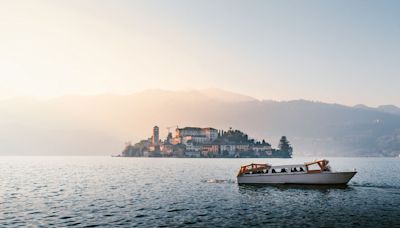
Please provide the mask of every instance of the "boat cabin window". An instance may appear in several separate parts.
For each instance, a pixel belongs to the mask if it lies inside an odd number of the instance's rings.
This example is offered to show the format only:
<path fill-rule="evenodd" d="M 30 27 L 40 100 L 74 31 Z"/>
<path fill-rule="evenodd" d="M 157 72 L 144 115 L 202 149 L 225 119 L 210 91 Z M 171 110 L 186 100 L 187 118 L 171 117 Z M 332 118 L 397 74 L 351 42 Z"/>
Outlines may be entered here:
<path fill-rule="evenodd" d="M 304 169 L 301 167 L 295 167 L 291 169 L 291 172 L 295 172 L 293 173 L 298 172 L 304 172 Z"/>
<path fill-rule="evenodd" d="M 278 168 L 276 169 L 272 169 L 271 173 L 288 173 L 289 171 L 289 169 L 287 168 Z"/>

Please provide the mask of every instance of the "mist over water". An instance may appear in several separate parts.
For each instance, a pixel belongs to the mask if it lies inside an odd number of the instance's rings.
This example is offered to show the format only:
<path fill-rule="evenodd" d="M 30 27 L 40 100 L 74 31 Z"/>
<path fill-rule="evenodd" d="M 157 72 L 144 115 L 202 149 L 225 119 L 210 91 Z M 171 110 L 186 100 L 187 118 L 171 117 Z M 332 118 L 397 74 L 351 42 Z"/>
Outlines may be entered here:
<path fill-rule="evenodd" d="M 210 226 L 280 225 L 293 226 L 341 226 L 345 225 L 372 226 L 399 226 L 400 208 L 400 158 L 329 158 L 333 170 L 351 170 L 355 167 L 358 172 L 347 187 L 341 188 L 306 186 L 239 186 L 236 182 L 236 173 L 241 165 L 253 162 L 267 162 L 274 165 L 301 163 L 315 158 L 273 159 L 197 159 L 175 158 L 123 158 L 101 157 L 0 157 L 0 226 L 52 226 L 56 227 L 69 225 L 82 226 L 181 226 L 190 225 L 199 227 Z"/>
<path fill-rule="evenodd" d="M 211 127 L 221 130 L 235 129 L 243 131 L 255 140 L 265 139 L 271 145 L 276 146 L 281 136 L 285 135 L 291 143 L 297 156 L 364 156 L 383 156 L 394 157 L 399 155 L 400 147 L 400 108 L 395 109 L 398 113 L 388 113 L 380 108 L 354 107 L 301 100 L 282 102 L 259 100 L 240 94 L 217 89 L 210 90 L 176 91 L 148 90 L 130 95 L 65 96 L 47 101 L 23 100 L 13 99 L 6 101 L 0 101 L 0 133 L 0 155 L 77 155 L 89 155 L 88 156 L 117 154 L 123 150 L 124 143 L 130 141 L 134 143 L 151 136 L 152 127 L 156 125 L 160 127 L 160 138 L 164 140 L 167 136 L 169 129 L 174 134 L 174 129 L 167 126 L 179 125 L 179 127 Z"/>

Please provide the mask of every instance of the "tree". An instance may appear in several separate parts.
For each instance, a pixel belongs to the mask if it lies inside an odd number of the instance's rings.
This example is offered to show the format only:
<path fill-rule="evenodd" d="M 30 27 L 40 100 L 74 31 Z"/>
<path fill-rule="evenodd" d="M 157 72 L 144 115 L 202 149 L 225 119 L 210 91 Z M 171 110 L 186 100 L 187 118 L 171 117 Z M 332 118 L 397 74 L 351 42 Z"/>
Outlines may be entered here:
<path fill-rule="evenodd" d="M 280 140 L 278 148 L 281 153 L 286 153 L 288 157 L 291 157 L 292 155 L 293 149 L 290 144 L 289 141 L 288 141 L 286 136 L 282 136 Z"/>

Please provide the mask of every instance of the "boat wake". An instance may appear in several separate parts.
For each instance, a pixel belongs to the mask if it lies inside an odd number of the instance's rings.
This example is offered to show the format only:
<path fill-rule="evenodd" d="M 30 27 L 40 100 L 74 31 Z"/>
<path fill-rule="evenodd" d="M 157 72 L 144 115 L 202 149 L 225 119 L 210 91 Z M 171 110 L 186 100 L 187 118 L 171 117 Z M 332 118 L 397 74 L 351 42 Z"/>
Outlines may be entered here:
<path fill-rule="evenodd" d="M 400 188 L 400 186 L 385 185 L 381 185 L 370 183 L 357 183 L 355 182 L 348 185 L 351 187 L 358 187 L 373 188 L 388 189 L 392 189 L 399 190 Z"/>
<path fill-rule="evenodd" d="M 235 181 L 230 179 L 224 180 L 226 179 L 208 179 L 206 180 L 202 180 L 203 183 L 219 184 L 224 184 L 228 183 L 229 184 L 233 184 L 237 182 Z"/>

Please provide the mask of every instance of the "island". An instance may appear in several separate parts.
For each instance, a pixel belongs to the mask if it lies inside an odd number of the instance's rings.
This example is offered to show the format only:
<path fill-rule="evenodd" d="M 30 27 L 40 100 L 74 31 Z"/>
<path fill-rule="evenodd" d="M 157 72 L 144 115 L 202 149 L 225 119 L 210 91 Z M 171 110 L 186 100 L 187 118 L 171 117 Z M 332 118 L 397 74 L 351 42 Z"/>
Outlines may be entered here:
<path fill-rule="evenodd" d="M 163 140 L 160 139 L 160 131 L 158 126 L 153 126 L 153 135 L 149 138 L 136 143 L 127 142 L 123 151 L 119 156 L 122 157 L 181 157 L 198 158 L 202 157 L 211 158 L 292 158 L 293 149 L 286 137 L 282 135 L 277 149 L 272 148 L 270 143 L 264 140 L 258 141 L 254 139 L 250 139 L 248 135 L 241 131 L 230 128 L 226 131 L 209 127 L 205 128 L 193 127 L 186 127 L 182 128 L 176 127 L 174 137 L 170 130 L 171 127 L 168 127 L 168 136 Z"/>

